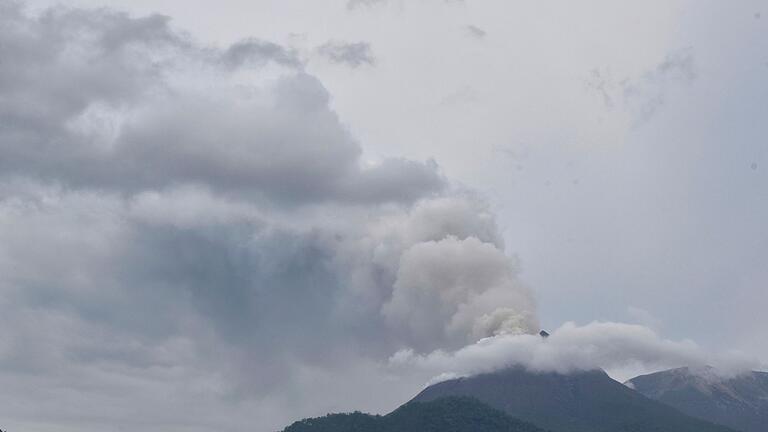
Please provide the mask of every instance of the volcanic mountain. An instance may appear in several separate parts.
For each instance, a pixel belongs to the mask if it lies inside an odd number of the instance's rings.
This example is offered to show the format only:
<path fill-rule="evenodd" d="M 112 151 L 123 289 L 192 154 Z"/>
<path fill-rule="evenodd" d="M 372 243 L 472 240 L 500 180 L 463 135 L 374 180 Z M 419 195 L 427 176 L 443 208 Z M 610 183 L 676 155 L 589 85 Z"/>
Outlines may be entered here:
<path fill-rule="evenodd" d="M 768 430 L 768 372 L 750 372 L 735 376 L 727 377 L 710 367 L 700 368 L 691 368 L 685 367 L 637 377 L 630 380 L 625 384 L 644 395 L 673 407 L 686 414 L 720 424 L 745 432 L 763 432 Z"/>
<path fill-rule="evenodd" d="M 451 396 L 467 396 L 472 397 L 512 416 L 555 432 L 726 432 L 732 429 L 689 416 L 671 407 L 648 398 L 609 377 L 603 370 L 597 370 L 567 374 L 530 372 L 520 367 L 513 367 L 495 372 L 441 382 L 424 389 L 410 403 L 432 401 Z"/>

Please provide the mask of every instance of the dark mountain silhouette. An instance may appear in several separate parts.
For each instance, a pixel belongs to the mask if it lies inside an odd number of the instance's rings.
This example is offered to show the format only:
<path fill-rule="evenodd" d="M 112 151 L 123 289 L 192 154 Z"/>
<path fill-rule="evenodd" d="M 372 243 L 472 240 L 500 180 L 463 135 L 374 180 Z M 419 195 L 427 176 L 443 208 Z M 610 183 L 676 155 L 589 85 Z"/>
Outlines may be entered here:
<path fill-rule="evenodd" d="M 521 368 L 510 368 L 496 372 L 446 381 L 428 387 L 414 398 L 413 402 L 427 402 L 450 396 L 468 396 L 473 397 L 516 418 L 556 432 L 724 432 L 732 430 L 684 414 L 666 405 L 650 399 L 612 379 L 601 370 L 567 374 L 529 372 Z"/>
<path fill-rule="evenodd" d="M 724 378 L 711 368 L 701 368 L 695 369 L 685 367 L 637 377 L 628 381 L 626 384 L 648 397 L 669 405 L 689 415 L 731 427 L 744 432 L 768 432 L 768 372 L 752 372 L 729 378 Z"/>
<path fill-rule="evenodd" d="M 481 432 L 545 432 L 535 426 L 513 418 L 474 399 L 466 397 L 447 397 L 428 402 L 416 402 L 407 404 L 385 416 L 371 415 L 358 412 L 347 414 L 333 414 L 322 417 L 299 421 L 286 428 L 283 432 Z"/>

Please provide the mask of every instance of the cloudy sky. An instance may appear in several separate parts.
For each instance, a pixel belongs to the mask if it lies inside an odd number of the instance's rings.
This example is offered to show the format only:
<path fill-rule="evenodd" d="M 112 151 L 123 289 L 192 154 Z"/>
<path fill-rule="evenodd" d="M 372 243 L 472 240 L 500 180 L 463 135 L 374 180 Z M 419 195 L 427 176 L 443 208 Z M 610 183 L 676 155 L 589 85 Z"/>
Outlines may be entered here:
<path fill-rule="evenodd" d="M 385 413 L 437 378 L 482 372 L 517 362 L 535 370 L 607 369 L 616 378 L 682 364 L 715 364 L 730 372 L 768 365 L 768 223 L 768 8 L 763 1 L 651 1 L 628 5 L 611 1 L 407 0 L 219 0 L 71 0 L 64 7 L 52 0 L 0 1 L 0 359 L 0 428 L 15 431 L 274 431 L 301 417 L 354 409 Z M 546 346 L 532 334 L 543 327 L 554 332 Z"/>

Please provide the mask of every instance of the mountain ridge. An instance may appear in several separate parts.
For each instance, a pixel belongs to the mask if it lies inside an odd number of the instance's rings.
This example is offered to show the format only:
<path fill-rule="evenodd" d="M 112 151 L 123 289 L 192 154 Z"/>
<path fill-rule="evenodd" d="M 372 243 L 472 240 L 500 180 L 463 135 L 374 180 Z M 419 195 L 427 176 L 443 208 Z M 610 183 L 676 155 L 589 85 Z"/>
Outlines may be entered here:
<path fill-rule="evenodd" d="M 682 367 L 640 376 L 628 380 L 626 384 L 643 395 L 668 405 L 688 415 L 733 428 L 745 432 L 764 432 L 768 427 L 768 373 L 753 371 L 731 376 L 724 376 L 712 367 L 698 368 Z"/>
<path fill-rule="evenodd" d="M 471 396 L 510 415 L 554 432 L 646 432 L 733 432 L 731 429 L 683 414 L 673 408 L 649 398 L 612 379 L 603 370 L 595 370 L 562 374 L 550 372 L 530 372 L 521 367 L 511 367 L 499 371 L 445 381 L 428 387 L 414 397 L 411 401 L 429 401 L 448 396 Z"/>

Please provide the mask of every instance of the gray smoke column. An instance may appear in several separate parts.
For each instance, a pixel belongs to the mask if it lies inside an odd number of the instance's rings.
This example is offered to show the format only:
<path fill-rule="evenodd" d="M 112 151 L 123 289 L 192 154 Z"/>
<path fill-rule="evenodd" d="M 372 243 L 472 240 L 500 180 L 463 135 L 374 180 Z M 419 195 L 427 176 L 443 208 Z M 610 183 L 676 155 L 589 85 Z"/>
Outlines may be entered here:
<path fill-rule="evenodd" d="M 538 330 L 534 303 L 531 293 L 516 279 L 516 269 L 512 260 L 493 244 L 480 242 L 475 236 L 462 239 L 450 236 L 442 240 L 418 243 L 405 251 L 402 255 L 391 299 L 384 305 L 382 310 L 389 324 L 403 333 L 413 346 L 423 349 L 457 348 L 489 336 L 508 334 L 526 334 Z"/>

